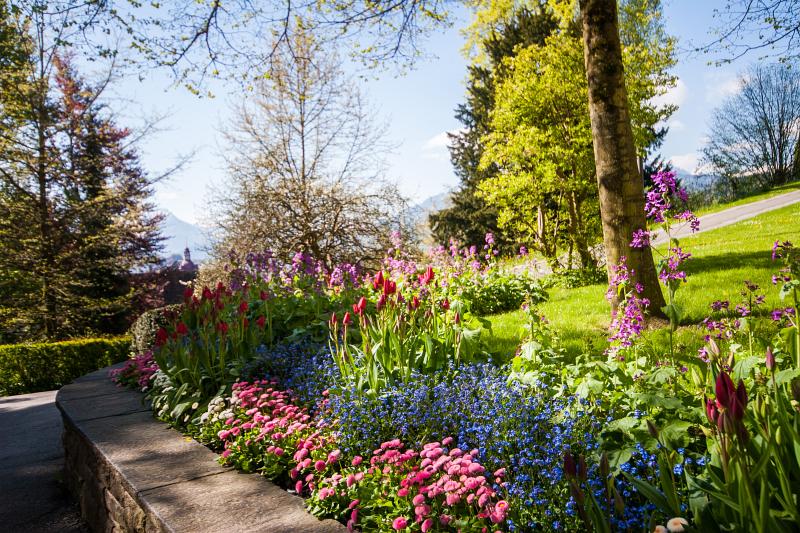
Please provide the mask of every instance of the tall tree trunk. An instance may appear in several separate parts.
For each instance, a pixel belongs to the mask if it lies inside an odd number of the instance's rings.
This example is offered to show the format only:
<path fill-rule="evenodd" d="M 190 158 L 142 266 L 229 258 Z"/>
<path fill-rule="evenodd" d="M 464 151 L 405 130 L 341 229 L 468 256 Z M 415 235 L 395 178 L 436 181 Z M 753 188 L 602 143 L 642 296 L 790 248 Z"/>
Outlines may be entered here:
<path fill-rule="evenodd" d="M 568 208 L 570 236 L 570 250 L 576 249 L 580 259 L 581 267 L 586 268 L 593 262 L 584 233 L 582 222 L 580 215 L 580 203 L 578 199 L 578 195 L 573 190 L 568 195 Z"/>
<path fill-rule="evenodd" d="M 629 246 L 634 231 L 646 227 L 643 184 L 639 173 L 629 113 L 619 36 L 616 0 L 580 0 L 585 62 L 589 93 L 589 105 L 605 251 L 608 268 L 619 263 L 622 256 L 627 257 L 629 267 L 636 271 L 636 280 L 644 286 L 643 297 L 650 299 L 650 314 L 663 316 L 661 308 L 665 305 L 650 248 L 636 249 Z M 616 309 L 618 302 L 614 301 L 611 306 Z"/>

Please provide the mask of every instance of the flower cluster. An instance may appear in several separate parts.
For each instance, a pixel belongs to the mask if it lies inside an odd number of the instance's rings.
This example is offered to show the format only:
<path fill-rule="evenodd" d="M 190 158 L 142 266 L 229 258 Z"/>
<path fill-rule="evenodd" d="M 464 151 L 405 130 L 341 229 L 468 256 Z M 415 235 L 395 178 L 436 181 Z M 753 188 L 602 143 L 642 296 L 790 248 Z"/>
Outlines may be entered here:
<path fill-rule="evenodd" d="M 649 221 L 657 224 L 661 224 L 669 235 L 670 226 L 672 221 L 681 221 L 688 224 L 692 232 L 699 231 L 699 220 L 695 214 L 686 207 L 688 202 L 688 193 L 680 186 L 675 178 L 675 173 L 671 171 L 661 171 L 652 176 L 653 186 L 646 192 L 645 214 Z M 652 232 L 641 228 L 634 231 L 630 245 L 634 248 L 643 248 L 651 246 Z"/>
<path fill-rule="evenodd" d="M 623 357 L 619 352 L 623 349 L 633 346 L 634 340 L 640 336 L 645 326 L 645 318 L 644 313 L 650 302 L 647 298 L 639 297 L 643 290 L 641 284 L 632 282 L 635 277 L 635 271 L 628 268 L 625 257 L 621 257 L 619 264 L 612 267 L 612 275 L 606 295 L 610 302 L 616 295 L 621 299 L 618 308 L 615 312 L 609 327 L 611 334 L 608 339 L 612 344 L 607 351 L 610 356 Z"/>
<path fill-rule="evenodd" d="M 139 388 L 137 389 L 145 391 L 149 388 L 154 375 L 158 369 L 158 365 L 154 362 L 152 351 L 136 355 L 132 358 L 127 360 L 121 368 L 110 370 L 109 375 L 113 381 L 122 386 Z"/>
<path fill-rule="evenodd" d="M 440 442 L 425 443 L 420 451 L 405 447 L 399 438 L 384 442 L 372 452 L 368 462 L 360 456 L 355 456 L 345 468 L 321 480 L 319 489 L 312 497 L 312 505 L 325 509 L 328 514 L 345 517 L 349 528 L 359 525 L 366 530 L 387 530 L 404 531 L 417 528 L 421 531 L 485 531 L 488 526 L 497 527 L 505 522 L 509 509 L 508 503 L 499 499 L 493 484 L 502 485 L 505 471 L 501 469 L 491 474 L 475 457 L 477 450 L 465 452 L 458 448 L 447 448 L 452 444 L 453 438 L 447 438 Z M 392 501 L 394 512 L 386 518 L 377 509 L 381 501 Z"/>

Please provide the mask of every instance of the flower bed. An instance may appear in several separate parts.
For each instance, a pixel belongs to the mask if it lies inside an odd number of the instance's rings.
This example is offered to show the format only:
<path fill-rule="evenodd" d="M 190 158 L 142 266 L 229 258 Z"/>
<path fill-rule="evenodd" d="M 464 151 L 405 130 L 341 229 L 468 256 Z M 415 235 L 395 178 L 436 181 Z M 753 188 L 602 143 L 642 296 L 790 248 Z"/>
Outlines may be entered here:
<path fill-rule="evenodd" d="M 449 255 L 440 250 L 427 266 L 393 249 L 382 271 L 366 275 L 346 266 L 329 270 L 302 254 L 283 268 L 266 256 L 249 256 L 243 265 L 233 265 L 231 284 L 187 292 L 185 306 L 157 336 L 152 353 L 138 357 L 116 379 L 146 387 L 156 414 L 220 452 L 221 462 L 262 474 L 305 498 L 310 512 L 365 531 L 638 531 L 797 530 L 800 519 L 796 503 L 800 493 L 800 335 L 798 328 L 800 252 L 789 243 L 776 243 L 774 259 L 785 264 L 773 280 L 788 305 L 766 313 L 759 287 L 747 282 L 740 305 L 717 301 L 700 334 L 706 344 L 699 354 L 690 353 L 674 339 L 682 320 L 679 290 L 688 278 L 681 265 L 691 257 L 674 239 L 657 267 L 667 293 L 665 345 L 654 345 L 643 338 L 649 305 L 625 264 L 617 265 L 609 296 L 621 300 L 604 352 L 566 355 L 556 334 L 534 308 L 542 293 L 519 288 L 529 320 L 528 331 L 513 359 L 487 353 L 474 299 L 499 276 L 488 237 L 484 256 L 455 246 Z M 658 175 L 648 196 L 648 214 L 669 236 L 671 223 L 696 224 L 672 175 Z M 651 232 L 638 231 L 632 238 L 633 247 L 649 246 Z"/>

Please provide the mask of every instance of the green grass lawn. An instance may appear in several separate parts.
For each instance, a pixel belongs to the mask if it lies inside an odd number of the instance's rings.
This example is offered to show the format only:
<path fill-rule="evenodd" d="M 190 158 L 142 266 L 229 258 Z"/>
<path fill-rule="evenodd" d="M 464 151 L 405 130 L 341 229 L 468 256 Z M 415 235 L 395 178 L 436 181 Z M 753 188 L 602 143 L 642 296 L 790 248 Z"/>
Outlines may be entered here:
<path fill-rule="evenodd" d="M 771 276 L 779 267 L 771 259 L 772 244 L 777 239 L 800 243 L 800 204 L 794 204 L 738 223 L 683 239 L 680 245 L 694 256 L 686 264 L 689 280 L 678 292 L 677 303 L 685 309 L 685 327 L 679 338 L 688 342 L 697 337 L 695 325 L 709 314 L 709 304 L 716 300 L 729 300 L 734 304 L 740 300 L 744 280 L 758 284 L 767 296 L 766 307 L 770 309 L 780 304 L 775 287 L 771 283 Z M 606 285 L 593 285 L 575 289 L 554 288 L 549 290 L 550 299 L 539 307 L 559 334 L 566 350 L 575 353 L 604 348 L 610 308 L 604 297 Z M 489 337 L 490 351 L 504 355 L 512 354 L 524 331 L 524 313 L 516 311 L 487 317 L 492 325 L 492 333 Z M 650 332 L 656 343 L 665 340 L 664 332 Z"/>
<path fill-rule="evenodd" d="M 702 207 L 695 210 L 695 213 L 700 216 L 721 211 L 728 208 L 742 205 L 769 198 L 795 190 L 800 189 L 800 180 L 771 189 L 768 191 L 745 196 L 732 202 L 715 204 Z"/>

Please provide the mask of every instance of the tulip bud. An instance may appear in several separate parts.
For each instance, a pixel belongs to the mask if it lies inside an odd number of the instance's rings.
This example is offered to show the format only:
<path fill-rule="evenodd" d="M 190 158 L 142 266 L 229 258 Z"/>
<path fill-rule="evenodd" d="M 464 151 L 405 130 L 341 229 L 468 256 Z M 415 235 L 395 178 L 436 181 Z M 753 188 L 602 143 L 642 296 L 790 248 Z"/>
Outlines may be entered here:
<path fill-rule="evenodd" d="M 766 351 L 765 362 L 766 364 L 766 368 L 770 371 L 774 371 L 775 365 L 775 357 L 770 347 L 768 347 Z"/>
<path fill-rule="evenodd" d="M 585 460 L 584 455 L 580 454 L 578 457 L 578 464 L 577 473 L 579 480 L 586 481 L 588 477 L 588 469 Z"/>
<path fill-rule="evenodd" d="M 563 469 L 568 478 L 572 478 L 576 477 L 577 470 L 574 458 L 570 452 L 565 452 L 564 457 L 564 464 Z"/>
<path fill-rule="evenodd" d="M 600 472 L 603 478 L 608 478 L 610 471 L 610 467 L 607 453 L 604 451 L 601 456 L 600 463 Z"/>
<path fill-rule="evenodd" d="M 748 395 L 743 380 L 740 379 L 736 389 L 734 401 L 732 402 L 731 409 L 731 413 L 734 419 L 738 421 L 743 419 L 748 401 Z"/>
<path fill-rule="evenodd" d="M 351 316 L 349 312 L 350 311 L 346 312 L 345 313 L 343 319 L 343 325 L 345 325 L 346 326 L 351 324 L 352 322 Z"/>
<path fill-rule="evenodd" d="M 735 390 L 734 385 L 729 375 L 723 370 L 717 377 L 715 387 L 716 399 L 720 406 L 730 408 Z"/>

